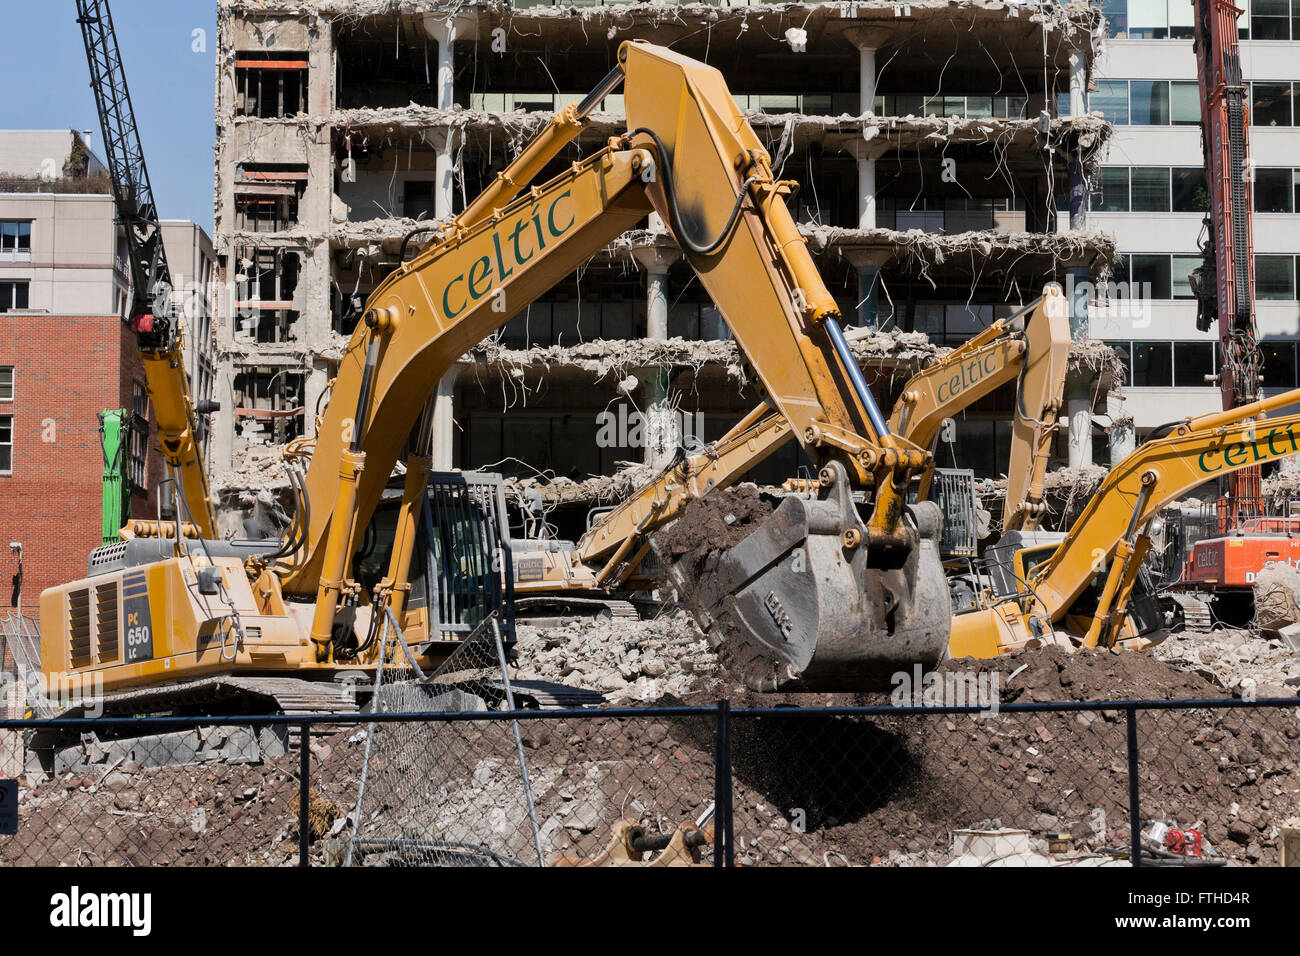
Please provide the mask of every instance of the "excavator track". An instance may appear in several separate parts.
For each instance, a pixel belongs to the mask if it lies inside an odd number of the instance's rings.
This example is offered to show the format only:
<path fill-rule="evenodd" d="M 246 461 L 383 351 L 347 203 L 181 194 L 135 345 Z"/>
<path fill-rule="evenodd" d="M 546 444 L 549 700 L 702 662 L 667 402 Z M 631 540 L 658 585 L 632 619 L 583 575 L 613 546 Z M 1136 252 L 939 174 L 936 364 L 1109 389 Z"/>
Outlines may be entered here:
<path fill-rule="evenodd" d="M 300 728 L 288 724 L 257 727 L 202 727 L 158 734 L 113 736 L 41 730 L 31 731 L 27 743 L 29 769 L 56 774 L 69 770 L 108 769 L 127 760 L 147 767 L 216 763 L 253 763 L 280 756 L 302 745 Z M 282 714 L 288 718 L 325 714 L 354 713 L 358 710 L 356 695 L 346 687 L 331 681 L 309 681 L 295 678 L 220 676 L 127 691 L 102 697 L 95 713 L 88 713 L 85 704 L 60 712 L 61 718 L 97 717 L 195 716 L 236 717 L 244 715 Z M 327 724 L 313 724 L 312 733 L 325 734 L 337 729 Z"/>
<path fill-rule="evenodd" d="M 1191 630 L 1208 631 L 1213 627 L 1213 617 L 1209 602 L 1205 599 L 1196 594 L 1183 592 L 1172 592 L 1167 595 L 1174 603 L 1182 618 L 1185 629 Z"/>
<path fill-rule="evenodd" d="M 641 618 L 632 602 L 620 599 L 576 597 L 562 594 L 517 598 L 515 604 L 516 620 L 537 627 L 554 626 L 576 620 L 606 619 L 635 621 Z"/>

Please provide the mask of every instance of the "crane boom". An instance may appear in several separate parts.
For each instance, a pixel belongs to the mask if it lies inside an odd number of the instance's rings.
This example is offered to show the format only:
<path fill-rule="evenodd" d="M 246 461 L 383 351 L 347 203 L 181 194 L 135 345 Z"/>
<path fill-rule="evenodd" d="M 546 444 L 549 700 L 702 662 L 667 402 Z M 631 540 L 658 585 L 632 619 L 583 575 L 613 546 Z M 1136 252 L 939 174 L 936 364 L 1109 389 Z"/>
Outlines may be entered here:
<path fill-rule="evenodd" d="M 1258 349 L 1255 316 L 1251 172 L 1249 166 L 1249 113 L 1239 51 L 1237 19 L 1243 11 L 1227 0 L 1195 0 L 1196 18 L 1194 41 L 1202 115 L 1202 144 L 1209 200 L 1202 264 L 1192 276 L 1197 302 L 1197 329 L 1206 332 L 1218 321 L 1219 352 L 1218 375 L 1224 410 L 1250 404 L 1258 398 L 1262 360 Z M 1244 504 L 1260 495 L 1260 471 L 1253 466 L 1229 476 L 1223 517 L 1230 527 L 1242 514 Z"/>
<path fill-rule="evenodd" d="M 159 447 L 168 469 L 177 475 L 178 498 L 196 532 L 204 538 L 217 537 L 216 522 L 198 436 L 197 413 L 217 410 L 214 403 L 197 410 L 191 400 L 184 358 L 182 331 L 171 293 L 171 277 L 166 258 L 161 227 L 110 10 L 107 0 L 77 0 L 77 11 L 102 133 L 117 213 L 125 233 L 133 291 L 127 319 L 137 342 L 158 427 Z"/>

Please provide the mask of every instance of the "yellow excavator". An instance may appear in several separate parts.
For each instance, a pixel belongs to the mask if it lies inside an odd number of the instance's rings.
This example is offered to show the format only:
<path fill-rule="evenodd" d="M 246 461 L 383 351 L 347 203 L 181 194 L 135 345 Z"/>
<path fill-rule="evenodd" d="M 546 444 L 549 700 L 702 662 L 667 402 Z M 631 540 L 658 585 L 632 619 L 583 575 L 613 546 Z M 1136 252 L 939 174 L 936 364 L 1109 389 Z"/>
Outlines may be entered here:
<path fill-rule="evenodd" d="M 1003 318 L 917 373 L 905 385 L 887 423 L 892 433 L 933 454 L 942 423 L 1013 380 L 1017 382 L 1003 528 L 1016 531 L 1037 529 L 1045 512 L 1043 484 L 1061 406 L 1070 346 L 1068 307 L 1059 285 L 1045 286 L 1042 296 L 1012 316 Z M 658 584 L 657 578 L 638 574 L 650 549 L 649 534 L 679 517 L 690 501 L 729 486 L 792 438 L 791 430 L 782 415 L 763 404 L 746 415 L 727 434 L 698 453 L 674 463 L 600 518 L 573 547 L 540 540 L 533 551 L 515 544 L 515 591 L 520 606 L 551 596 L 629 591 Z M 920 473 L 915 489 L 916 500 L 928 500 L 934 469 L 933 459 Z M 787 483 L 791 491 L 804 485 Z"/>
<path fill-rule="evenodd" d="M 768 155 L 714 69 L 661 47 L 632 41 L 620 47 L 617 67 L 581 103 L 566 107 L 467 209 L 375 290 L 344 354 L 314 435 L 285 449 L 298 500 L 291 524 L 277 541 L 221 541 L 204 532 L 211 509 L 192 473 L 203 466 L 198 454 L 169 462 L 179 493 L 177 522 L 136 521 L 123 542 L 92 553 L 88 578 L 48 590 L 41 597 L 42 666 L 54 694 L 75 690 L 89 677 L 103 685 L 108 712 L 331 709 L 339 705 L 331 680 L 375 668 L 385 642 L 376 638 L 389 610 L 410 638 L 420 666 L 435 666 L 456 644 L 421 629 L 420 613 L 407 605 L 425 496 L 426 461 L 408 458 L 403 493 L 376 547 L 383 493 L 435 384 L 456 359 L 653 210 L 660 215 L 732 330 L 766 404 L 782 418 L 819 468 L 818 499 L 790 496 L 747 542 L 725 606 L 712 621 L 749 665 L 755 685 L 883 687 L 900 668 L 935 665 L 947 652 L 950 614 L 937 543 L 942 518 L 933 502 L 906 503 L 909 486 L 933 463 L 931 453 L 891 431 L 854 360 L 837 311 L 784 202 L 796 184 L 774 179 Z M 586 125 L 594 106 L 623 83 L 629 131 L 540 185 L 533 180 Z M 184 396 L 184 368 L 149 378 L 159 407 Z M 365 551 L 388 569 L 369 594 L 356 570 L 355 556 Z M 441 515 L 435 533 L 445 543 L 456 539 L 456 515 Z"/>
<path fill-rule="evenodd" d="M 1067 535 L 1030 534 L 1005 536 L 988 554 L 989 586 L 981 591 L 979 606 L 952 619 L 951 657 L 985 657 L 1052 643 L 1086 647 L 1142 647 L 1162 639 L 1162 620 L 1154 601 L 1143 590 L 1142 564 L 1150 546 L 1148 533 L 1151 520 L 1168 504 L 1208 481 L 1300 453 L 1300 415 L 1259 418 L 1272 410 L 1300 404 L 1300 389 L 1241 406 L 1168 425 L 1112 468 Z"/>

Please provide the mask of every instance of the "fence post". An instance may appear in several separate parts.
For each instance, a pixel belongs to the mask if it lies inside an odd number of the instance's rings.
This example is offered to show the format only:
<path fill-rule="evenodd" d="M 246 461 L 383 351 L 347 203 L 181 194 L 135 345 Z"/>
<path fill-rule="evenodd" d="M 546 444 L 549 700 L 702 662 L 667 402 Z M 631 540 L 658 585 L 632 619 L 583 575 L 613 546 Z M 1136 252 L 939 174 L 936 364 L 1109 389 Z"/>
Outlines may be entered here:
<path fill-rule="evenodd" d="M 309 783 L 310 767 L 310 742 L 311 720 L 304 720 L 301 725 L 300 734 L 300 758 L 299 827 L 299 867 L 310 867 Z"/>
<path fill-rule="evenodd" d="M 1141 866 L 1141 832 L 1142 822 L 1140 812 L 1140 802 L 1138 772 L 1137 708 L 1131 704 L 1126 710 L 1129 795 L 1130 834 L 1130 842 L 1131 866 Z"/>
<path fill-rule="evenodd" d="M 730 711 L 729 700 L 724 699 L 717 702 L 715 745 L 714 867 L 734 866 L 732 806 L 732 776 Z"/>

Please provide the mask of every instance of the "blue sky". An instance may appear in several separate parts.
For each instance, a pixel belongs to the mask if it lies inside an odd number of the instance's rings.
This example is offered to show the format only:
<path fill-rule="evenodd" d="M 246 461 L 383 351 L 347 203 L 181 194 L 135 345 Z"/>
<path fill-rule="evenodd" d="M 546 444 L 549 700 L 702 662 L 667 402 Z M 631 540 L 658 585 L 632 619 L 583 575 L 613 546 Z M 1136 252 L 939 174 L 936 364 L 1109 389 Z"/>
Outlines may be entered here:
<path fill-rule="evenodd" d="M 112 0 L 111 8 L 153 188 L 162 219 L 192 219 L 211 234 L 213 213 L 214 82 L 216 4 L 211 0 Z M 74 0 L 5 0 L 0 17 L 0 81 L 6 92 L 0 99 L 0 129 L 92 129 L 94 153 L 103 158 L 102 142 Z M 205 31 L 197 40 L 193 31 Z"/>

